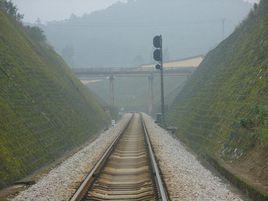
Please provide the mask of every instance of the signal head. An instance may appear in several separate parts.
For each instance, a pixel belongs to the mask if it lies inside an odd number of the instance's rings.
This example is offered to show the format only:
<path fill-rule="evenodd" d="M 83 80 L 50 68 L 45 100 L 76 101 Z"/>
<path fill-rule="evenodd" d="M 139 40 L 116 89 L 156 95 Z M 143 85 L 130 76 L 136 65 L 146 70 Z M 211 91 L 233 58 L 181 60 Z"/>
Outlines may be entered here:
<path fill-rule="evenodd" d="M 154 60 L 160 62 L 162 58 L 161 51 L 160 49 L 156 49 L 153 54 L 153 56 Z"/>
<path fill-rule="evenodd" d="M 160 68 L 162 67 L 158 64 L 154 67 L 158 70 L 162 69 Z"/>
<path fill-rule="evenodd" d="M 155 36 L 153 40 L 153 44 L 155 48 L 162 48 L 162 36 L 160 35 L 156 36 Z"/>

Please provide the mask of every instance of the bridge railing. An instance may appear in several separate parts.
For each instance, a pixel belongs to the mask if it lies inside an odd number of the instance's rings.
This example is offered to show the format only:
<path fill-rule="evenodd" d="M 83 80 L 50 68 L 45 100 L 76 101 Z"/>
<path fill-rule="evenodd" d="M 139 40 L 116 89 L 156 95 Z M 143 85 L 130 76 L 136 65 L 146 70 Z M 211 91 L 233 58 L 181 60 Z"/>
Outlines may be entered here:
<path fill-rule="evenodd" d="M 86 72 L 84 73 L 93 72 L 118 72 L 127 71 L 125 70 L 130 71 L 134 71 L 138 69 L 136 68 L 124 68 L 120 67 L 122 68 L 118 67 L 119 68 L 115 67 L 117 68 L 113 67 L 115 68 L 72 68 L 73 71 L 79 73 L 81 73 Z"/>
<path fill-rule="evenodd" d="M 135 73 L 139 74 L 146 73 L 146 74 L 151 73 L 158 73 L 158 70 L 157 70 L 153 68 L 139 68 L 135 67 L 137 68 L 74 68 L 72 69 L 74 73 L 79 74 L 133 74 L 131 73 L 135 74 Z M 169 73 L 193 73 L 196 68 L 194 67 L 182 67 L 178 68 L 168 68 L 164 70 L 164 72 Z"/>

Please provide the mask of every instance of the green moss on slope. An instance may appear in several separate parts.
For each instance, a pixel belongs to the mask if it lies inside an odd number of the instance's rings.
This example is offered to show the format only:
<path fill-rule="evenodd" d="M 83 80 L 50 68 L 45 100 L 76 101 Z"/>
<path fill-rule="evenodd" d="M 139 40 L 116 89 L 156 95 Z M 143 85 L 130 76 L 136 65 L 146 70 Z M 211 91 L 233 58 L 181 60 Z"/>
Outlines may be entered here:
<path fill-rule="evenodd" d="M 235 32 L 207 55 L 204 61 L 185 86 L 174 103 L 169 113 L 169 122 L 178 127 L 178 135 L 197 152 L 206 153 L 220 160 L 224 160 L 228 165 L 231 161 L 231 168 L 241 176 L 264 191 L 268 191 L 268 157 L 267 153 L 268 149 L 268 41 L 268 2 L 264 0 L 260 3 L 259 7 L 251 12 L 247 20 L 238 27 Z"/>
<path fill-rule="evenodd" d="M 54 160 L 67 151 L 81 144 L 102 127 L 107 117 L 103 109 L 94 96 L 90 94 L 86 88 L 72 74 L 64 62 L 54 51 L 51 47 L 44 42 L 33 41 L 26 32 L 24 27 L 0 10 L 0 187 L 4 187 L 12 182 L 25 176 L 44 165 Z"/>

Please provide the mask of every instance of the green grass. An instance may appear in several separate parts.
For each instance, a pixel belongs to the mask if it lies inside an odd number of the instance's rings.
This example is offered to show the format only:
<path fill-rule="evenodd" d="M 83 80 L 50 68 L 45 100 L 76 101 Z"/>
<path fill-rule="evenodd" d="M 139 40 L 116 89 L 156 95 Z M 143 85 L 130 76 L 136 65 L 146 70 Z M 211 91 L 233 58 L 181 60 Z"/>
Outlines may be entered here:
<path fill-rule="evenodd" d="M 248 18 L 225 40 L 217 47 L 209 53 L 199 68 L 194 74 L 179 94 L 169 112 L 169 123 L 178 127 L 178 134 L 181 138 L 185 142 L 198 152 L 208 153 L 214 157 L 226 160 L 243 160 L 244 156 L 253 151 L 257 153 L 253 157 L 246 160 L 252 160 L 252 164 L 256 166 L 256 170 L 260 170 L 258 178 L 266 180 L 267 174 L 260 168 L 264 168 L 268 160 L 262 153 L 268 150 L 268 126 L 267 122 L 268 116 L 268 11 L 268 5 L 267 1 L 261 1 L 259 8 L 251 12 Z M 257 165 L 256 161 L 261 161 L 261 166 Z"/>
<path fill-rule="evenodd" d="M 107 121 L 108 117 L 94 96 L 89 93 L 87 89 L 73 75 L 65 63 L 47 43 L 35 41 L 29 37 L 22 25 L 15 21 L 0 10 L 0 122 L 0 188 L 5 186 L 27 175 L 46 164 L 51 162 L 56 159 L 67 151 L 79 146 L 93 134 L 97 132 Z"/>

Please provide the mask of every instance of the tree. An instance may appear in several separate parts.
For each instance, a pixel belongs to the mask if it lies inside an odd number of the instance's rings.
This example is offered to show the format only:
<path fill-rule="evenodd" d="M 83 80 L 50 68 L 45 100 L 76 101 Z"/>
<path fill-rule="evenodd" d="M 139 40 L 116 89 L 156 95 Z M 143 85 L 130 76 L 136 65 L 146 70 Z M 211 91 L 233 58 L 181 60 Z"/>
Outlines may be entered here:
<path fill-rule="evenodd" d="M 3 9 L 4 7 L 4 0 L 0 0 L 0 9 Z"/>
<path fill-rule="evenodd" d="M 258 6 L 258 4 L 256 3 L 254 3 L 254 10 L 257 10 Z"/>
<path fill-rule="evenodd" d="M 264 13 L 267 12 L 268 6 L 268 1 L 266 0 L 261 0 L 258 7 L 260 8 L 259 11 L 260 12 Z"/>
<path fill-rule="evenodd" d="M 19 13 L 17 8 L 13 3 L 12 1 L 0 0 L 0 8 L 2 9 L 8 14 L 13 17 L 18 21 L 21 21 L 23 19 L 23 15 Z"/>
<path fill-rule="evenodd" d="M 34 40 L 35 41 L 39 42 L 46 41 L 46 36 L 44 35 L 44 31 L 40 28 L 37 26 L 32 26 L 34 27 L 28 26 L 26 26 L 25 29 L 28 34 L 29 34 L 30 38 Z"/>

